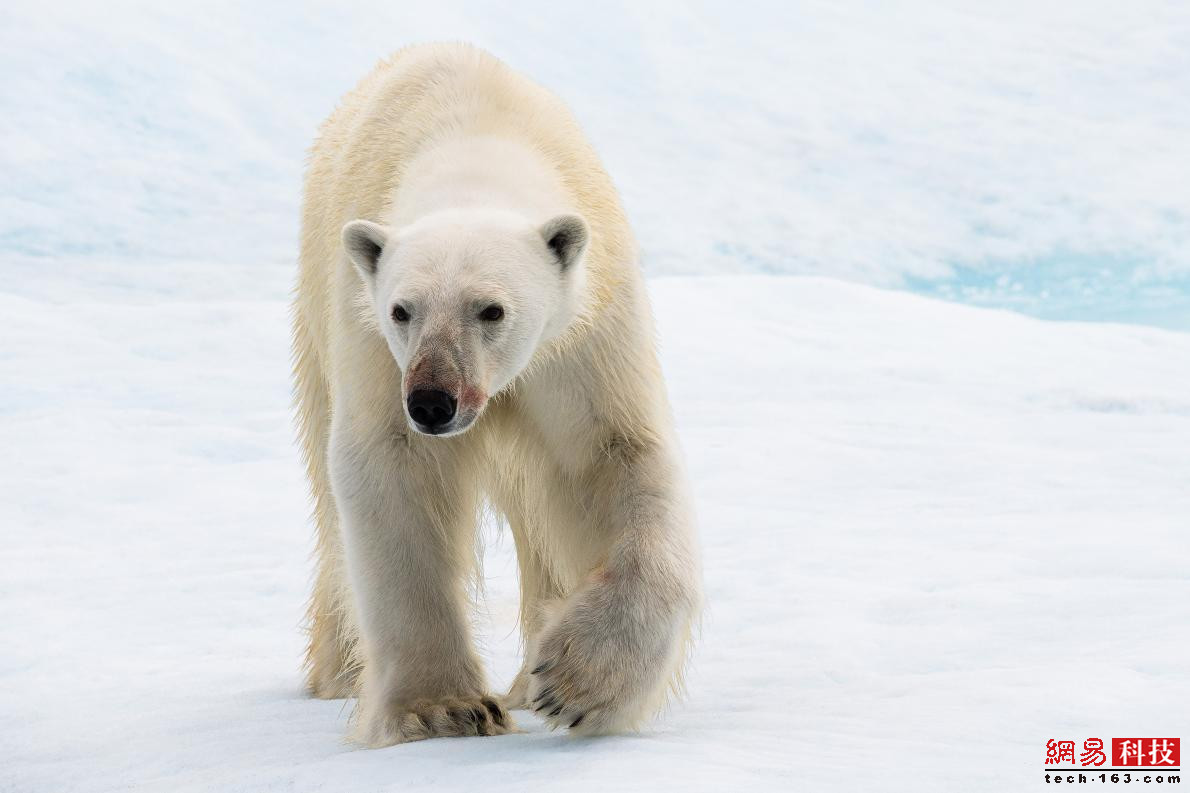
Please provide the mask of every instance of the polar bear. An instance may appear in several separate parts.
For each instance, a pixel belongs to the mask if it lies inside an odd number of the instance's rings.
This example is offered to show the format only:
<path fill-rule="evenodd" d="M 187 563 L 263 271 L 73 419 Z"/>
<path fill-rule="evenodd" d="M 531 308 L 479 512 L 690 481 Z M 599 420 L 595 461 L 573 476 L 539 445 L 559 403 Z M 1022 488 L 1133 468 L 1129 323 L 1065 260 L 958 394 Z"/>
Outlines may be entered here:
<path fill-rule="evenodd" d="M 440 736 L 500 734 L 515 729 L 507 710 L 531 707 L 552 726 L 585 736 L 633 729 L 658 709 L 678 680 L 700 600 L 700 573 L 695 536 L 633 238 L 612 183 L 569 112 L 558 99 L 483 51 L 466 45 L 424 45 L 403 50 L 374 68 L 321 127 L 305 180 L 299 277 L 293 314 L 296 403 L 315 511 L 318 569 L 309 611 L 308 683 L 314 696 L 358 696 L 352 737 L 370 747 Z M 518 557 L 525 663 L 505 697 L 491 693 L 469 630 L 478 515 L 487 507 L 511 529 Z"/>

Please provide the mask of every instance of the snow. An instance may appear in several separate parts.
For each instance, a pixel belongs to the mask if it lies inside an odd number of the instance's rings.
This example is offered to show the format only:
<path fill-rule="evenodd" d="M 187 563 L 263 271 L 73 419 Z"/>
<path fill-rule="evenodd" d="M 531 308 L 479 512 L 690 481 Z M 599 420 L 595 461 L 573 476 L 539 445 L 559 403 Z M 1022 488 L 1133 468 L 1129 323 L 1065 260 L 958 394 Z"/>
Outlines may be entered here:
<path fill-rule="evenodd" d="M 1112 319 L 1190 329 L 1190 12 L 1180 3 L 610 4 L 314 4 L 39 4 L 20 0 L 0 14 L 0 307 L 0 771 L 0 791 L 529 790 L 1022 790 L 1041 783 L 1045 740 L 1186 735 L 1190 636 L 1190 335 L 1138 325 L 1048 321 L 923 295 L 1065 319 Z M 689 697 L 640 735 L 577 742 L 517 713 L 524 734 L 360 750 L 342 741 L 351 705 L 308 699 L 301 690 L 299 627 L 311 572 L 309 506 L 290 426 L 287 333 L 302 152 L 336 99 L 381 55 L 406 42 L 443 38 L 475 40 L 564 95 L 604 155 L 641 236 L 672 398 L 698 504 L 709 603 L 688 681 Z M 511 540 L 486 527 L 486 591 L 475 620 L 494 685 L 504 687 L 517 669 L 516 586 Z"/>
<path fill-rule="evenodd" d="M 1186 734 L 1181 704 L 1190 700 L 1190 549 L 1185 542 L 1190 476 L 1190 336 L 1140 327 L 1047 322 L 812 277 L 656 278 L 651 284 L 666 368 L 701 519 L 708 607 L 685 701 L 642 735 L 577 742 L 518 712 L 524 735 L 483 739 L 446 739 L 368 752 L 342 742 L 350 705 L 305 698 L 298 669 L 311 544 L 302 472 L 290 439 L 285 299 L 194 299 L 184 294 L 139 300 L 112 288 L 53 303 L 4 294 L 0 428 L 8 452 L 0 466 L 0 682 L 0 790 L 242 790 L 527 789 L 787 789 L 1021 789 L 1038 781 L 1048 737 Z M 487 593 L 476 621 L 494 682 L 507 685 L 517 665 L 515 569 L 508 537 L 488 538 Z"/>

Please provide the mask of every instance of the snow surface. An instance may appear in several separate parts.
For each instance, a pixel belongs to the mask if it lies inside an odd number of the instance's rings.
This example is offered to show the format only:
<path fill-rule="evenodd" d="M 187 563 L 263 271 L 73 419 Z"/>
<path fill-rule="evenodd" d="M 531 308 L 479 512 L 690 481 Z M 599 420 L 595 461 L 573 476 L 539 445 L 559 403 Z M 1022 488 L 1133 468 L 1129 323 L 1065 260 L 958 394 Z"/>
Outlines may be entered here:
<path fill-rule="evenodd" d="M 556 785 L 568 790 L 1022 790 L 1040 784 L 1046 739 L 1186 734 L 1185 704 L 1190 701 L 1190 551 L 1185 540 L 1190 504 L 1190 336 L 1140 327 L 1053 323 L 811 277 L 661 278 L 652 282 L 665 365 L 698 502 L 709 606 L 689 682 L 689 698 L 642 735 L 582 741 L 546 731 L 530 714 L 516 714 L 525 734 L 498 738 L 445 739 L 368 752 L 342 743 L 350 706 L 305 698 L 298 670 L 311 545 L 303 474 L 291 442 L 285 295 L 198 300 L 185 293 L 130 297 L 116 286 L 55 303 L 2 293 L 0 428 L 7 453 L 0 465 L 0 791 L 537 789 Z M 517 665 L 515 570 L 508 537 L 492 537 L 487 548 L 487 595 L 477 623 L 495 683 L 507 685 Z"/>
<path fill-rule="evenodd" d="M 520 3 L 10 3 L 0 6 L 0 506 L 0 791 L 533 790 L 1024 790 L 1040 784 L 1047 738 L 1187 735 L 1190 684 L 1190 336 L 1136 326 L 1048 322 L 865 286 L 898 287 L 1052 317 L 1116 319 L 1190 329 L 1190 7 L 1183 3 Z M 306 492 L 289 418 L 287 293 L 292 281 L 302 151 L 335 101 L 381 55 L 406 42 L 445 38 L 477 41 L 565 96 L 605 157 L 642 239 L 672 396 L 698 502 L 709 603 L 685 701 L 642 735 L 576 742 L 519 713 L 524 734 L 360 751 L 342 742 L 350 705 L 305 698 L 298 669 L 312 546 Z M 488 536 L 486 597 L 476 623 L 495 684 L 506 685 L 517 666 L 515 570 L 508 537 Z"/>

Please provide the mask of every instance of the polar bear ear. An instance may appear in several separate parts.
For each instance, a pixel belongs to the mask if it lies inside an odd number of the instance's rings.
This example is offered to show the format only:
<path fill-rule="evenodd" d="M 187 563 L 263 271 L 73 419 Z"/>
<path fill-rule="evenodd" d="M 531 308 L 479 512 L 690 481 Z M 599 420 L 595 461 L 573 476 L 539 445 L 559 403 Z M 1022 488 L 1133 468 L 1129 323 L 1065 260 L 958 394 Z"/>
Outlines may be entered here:
<path fill-rule="evenodd" d="M 578 214 L 563 214 L 550 219 L 540 229 L 541 236 L 557 260 L 563 273 L 579 260 L 587 246 L 589 234 L 586 222 Z"/>
<path fill-rule="evenodd" d="M 369 279 L 375 275 L 381 255 L 389 237 L 388 231 L 384 226 L 365 220 L 354 220 L 344 226 L 341 233 L 344 246 L 349 258 L 365 279 Z"/>

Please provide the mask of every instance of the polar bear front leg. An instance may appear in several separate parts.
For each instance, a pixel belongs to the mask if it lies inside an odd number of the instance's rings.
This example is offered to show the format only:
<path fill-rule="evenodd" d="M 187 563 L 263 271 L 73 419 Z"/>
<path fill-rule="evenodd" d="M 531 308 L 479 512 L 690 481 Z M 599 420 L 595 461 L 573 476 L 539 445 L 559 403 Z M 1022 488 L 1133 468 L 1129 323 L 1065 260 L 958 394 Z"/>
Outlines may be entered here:
<path fill-rule="evenodd" d="M 678 683 L 686 647 L 700 601 L 700 572 L 690 515 L 676 465 L 666 448 L 617 445 L 605 468 L 589 481 L 601 482 L 611 540 L 606 563 L 593 571 L 576 591 L 550 608 L 530 658 L 529 706 L 553 727 L 568 727 L 573 733 L 590 735 L 611 733 L 634 728 L 660 708 L 672 683 Z"/>
<path fill-rule="evenodd" d="M 458 480 L 459 471 L 448 458 L 413 448 L 404 436 L 358 442 L 336 427 L 331 438 L 331 471 L 344 539 L 348 579 L 358 610 L 363 667 L 354 738 L 372 748 L 433 737 L 504 734 L 514 727 L 500 700 L 490 695 L 469 633 L 464 576 L 473 559 L 474 497 L 471 483 Z"/>

